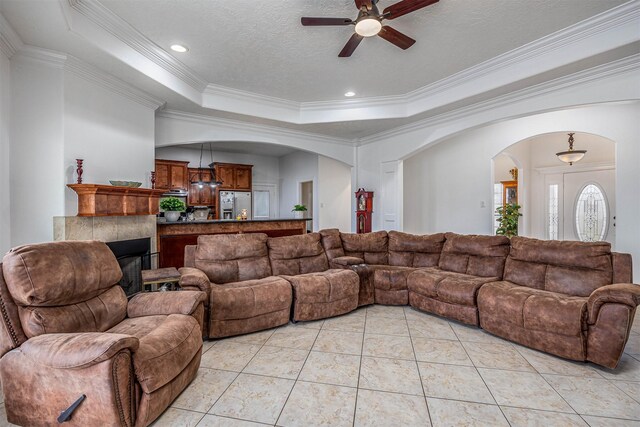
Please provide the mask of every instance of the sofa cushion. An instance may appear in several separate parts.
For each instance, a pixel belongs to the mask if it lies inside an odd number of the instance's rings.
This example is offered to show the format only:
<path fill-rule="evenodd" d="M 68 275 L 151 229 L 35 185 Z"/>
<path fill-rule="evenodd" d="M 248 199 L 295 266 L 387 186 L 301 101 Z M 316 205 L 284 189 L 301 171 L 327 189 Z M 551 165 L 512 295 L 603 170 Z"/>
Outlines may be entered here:
<path fill-rule="evenodd" d="M 191 315 L 173 314 L 167 317 L 148 333 L 139 339 L 140 344 L 138 349 L 133 355 L 134 371 L 142 389 L 146 393 L 152 393 L 170 382 L 184 371 L 194 357 L 202 347 L 202 330 L 199 323 Z"/>
<path fill-rule="evenodd" d="M 18 305 L 40 307 L 52 307 L 79 303 L 97 296 L 118 283 L 122 277 L 122 273 L 115 257 L 107 245 L 97 241 L 64 241 L 58 242 L 27 245 L 14 248 L 3 257 L 3 274 L 10 293 Z"/>
<path fill-rule="evenodd" d="M 486 313 L 495 318 L 499 318 L 528 330 L 543 331 L 570 336 L 580 336 L 586 327 L 587 313 L 587 298 L 569 296 L 557 293 L 520 286 L 507 281 L 485 284 L 478 294 L 478 306 L 481 316 Z"/>
<path fill-rule="evenodd" d="M 407 276 L 407 285 L 410 292 L 414 292 L 434 299 L 452 304 L 471 306 L 475 307 L 477 304 L 476 299 L 478 291 L 484 284 L 498 280 L 496 277 L 481 277 L 434 269 L 427 269 L 423 270 L 417 270 Z"/>
<path fill-rule="evenodd" d="M 359 292 L 359 278 L 357 274 L 351 270 L 335 269 L 322 272 L 312 273 L 294 276 L 281 276 L 293 285 L 295 298 L 297 302 L 308 303 L 327 303 L 349 298 L 354 298 L 357 305 L 357 300 Z"/>
<path fill-rule="evenodd" d="M 502 278 L 505 260 L 509 252 L 509 239 L 503 236 L 460 235 L 453 233 L 445 233 L 445 241 L 438 265 L 440 269 L 460 273 L 476 276 Z"/>
<path fill-rule="evenodd" d="M 56 307 L 18 306 L 18 311 L 23 329 L 28 338 L 34 337 L 42 334 L 53 333 L 98 332 L 104 332 L 125 319 L 127 312 L 127 298 L 121 286 L 114 286 L 100 294 L 86 301 Z"/>
<path fill-rule="evenodd" d="M 329 268 L 327 258 L 324 250 L 320 242 L 320 233 L 310 233 L 308 234 L 273 238 L 269 238 L 267 242 L 272 271 L 273 275 L 296 275 L 314 272 L 324 271 Z"/>
<path fill-rule="evenodd" d="M 587 297 L 596 289 L 612 283 L 613 274 L 610 244 L 605 242 L 546 241 L 515 236 L 511 240 L 511 250 L 505 268 L 505 280 L 521 285 L 569 295 Z"/>
<path fill-rule="evenodd" d="M 271 276 L 261 279 L 249 280 L 218 285 L 212 285 L 210 297 L 210 319 L 216 320 L 245 319 L 251 318 L 268 313 L 276 312 L 291 307 L 292 293 L 291 286 L 288 281 L 279 277 Z"/>
<path fill-rule="evenodd" d="M 362 258 L 366 264 L 380 264 L 384 265 L 388 264 L 388 237 L 386 231 L 378 231 L 376 232 L 359 234 L 349 233 L 340 233 L 341 238 L 344 251 L 344 255 L 348 256 Z"/>
<path fill-rule="evenodd" d="M 440 233 L 429 235 L 416 235 L 395 231 L 389 231 L 388 235 L 389 241 L 389 265 L 411 267 L 426 267 L 437 266 L 445 239 L 444 234 Z"/>
<path fill-rule="evenodd" d="M 324 249 L 329 262 L 335 258 L 341 257 L 345 256 L 339 229 L 333 229 L 328 229 L 320 230 L 319 233 L 321 236 L 321 242 Z"/>
<path fill-rule="evenodd" d="M 374 285 L 375 289 L 388 290 L 407 290 L 407 278 L 412 272 L 416 271 L 415 268 L 398 266 L 390 267 L 392 266 L 385 266 L 383 267 L 374 269 Z"/>
<path fill-rule="evenodd" d="M 249 234 L 199 235 L 195 256 L 195 267 L 204 272 L 212 283 L 219 284 L 264 278 L 271 275 L 271 268 L 268 256 L 267 235 L 259 233 Z"/>

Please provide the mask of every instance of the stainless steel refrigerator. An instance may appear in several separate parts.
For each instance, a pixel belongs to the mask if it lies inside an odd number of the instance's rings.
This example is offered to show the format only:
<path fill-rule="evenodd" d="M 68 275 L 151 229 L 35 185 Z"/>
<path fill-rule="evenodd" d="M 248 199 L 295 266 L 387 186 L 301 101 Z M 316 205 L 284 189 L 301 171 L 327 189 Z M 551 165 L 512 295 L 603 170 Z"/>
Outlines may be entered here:
<path fill-rule="evenodd" d="M 219 194 L 219 203 L 220 219 L 236 219 L 241 213 L 243 208 L 247 210 L 247 219 L 252 219 L 252 211 L 251 192 L 220 191 Z"/>

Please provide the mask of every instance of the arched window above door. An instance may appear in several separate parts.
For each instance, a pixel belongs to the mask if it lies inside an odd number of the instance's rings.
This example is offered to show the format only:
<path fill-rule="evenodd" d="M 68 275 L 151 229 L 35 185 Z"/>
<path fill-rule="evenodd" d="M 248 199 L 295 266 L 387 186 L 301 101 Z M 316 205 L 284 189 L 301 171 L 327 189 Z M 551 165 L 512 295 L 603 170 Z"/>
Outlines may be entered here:
<path fill-rule="evenodd" d="M 608 208 L 606 198 L 602 189 L 597 184 L 588 184 L 582 190 L 577 197 L 574 212 L 576 231 L 578 237 L 580 241 L 589 242 L 601 241 L 605 239 L 607 228 Z"/>

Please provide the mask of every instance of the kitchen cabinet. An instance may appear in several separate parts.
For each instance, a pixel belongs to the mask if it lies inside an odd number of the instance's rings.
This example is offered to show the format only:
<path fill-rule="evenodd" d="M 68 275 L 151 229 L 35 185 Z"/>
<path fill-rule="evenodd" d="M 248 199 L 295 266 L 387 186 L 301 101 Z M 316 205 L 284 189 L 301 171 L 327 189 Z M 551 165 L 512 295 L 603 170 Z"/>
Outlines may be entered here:
<path fill-rule="evenodd" d="M 189 190 L 189 177 L 187 165 L 190 162 L 156 159 L 155 163 L 156 181 L 156 189 L 173 190 Z"/>
<path fill-rule="evenodd" d="M 235 190 L 252 191 L 252 171 L 253 165 L 222 163 L 214 163 L 216 172 L 216 178 L 223 183 L 219 188 L 221 190 Z"/>
<path fill-rule="evenodd" d="M 212 177 L 208 170 L 203 170 L 202 174 L 198 177 L 199 171 L 197 168 L 188 168 L 188 176 L 201 178 L 204 183 L 203 187 L 200 189 L 198 184 L 190 184 L 188 195 L 188 206 L 213 206 L 215 198 L 215 188 L 213 188 L 207 184 L 211 181 Z"/>

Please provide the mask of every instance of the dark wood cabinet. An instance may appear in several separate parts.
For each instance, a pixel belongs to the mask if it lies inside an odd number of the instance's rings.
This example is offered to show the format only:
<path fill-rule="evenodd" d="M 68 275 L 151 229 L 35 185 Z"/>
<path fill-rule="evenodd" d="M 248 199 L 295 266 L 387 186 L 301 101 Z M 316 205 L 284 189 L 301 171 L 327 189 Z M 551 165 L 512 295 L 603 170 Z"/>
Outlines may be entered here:
<path fill-rule="evenodd" d="M 156 159 L 155 163 L 156 181 L 156 189 L 171 190 L 189 190 L 189 176 L 187 166 L 189 162 Z"/>
<path fill-rule="evenodd" d="M 200 175 L 198 168 L 188 168 L 188 176 L 199 180 L 201 179 L 204 184 L 201 189 L 198 184 L 190 184 L 188 195 L 188 206 L 213 206 L 215 198 L 215 189 L 208 185 L 211 181 L 212 177 L 208 170 L 204 170 Z"/>
<path fill-rule="evenodd" d="M 222 163 L 214 163 L 216 172 L 216 178 L 223 183 L 219 188 L 221 190 L 238 190 L 251 191 L 252 187 L 252 171 L 253 165 Z"/>

